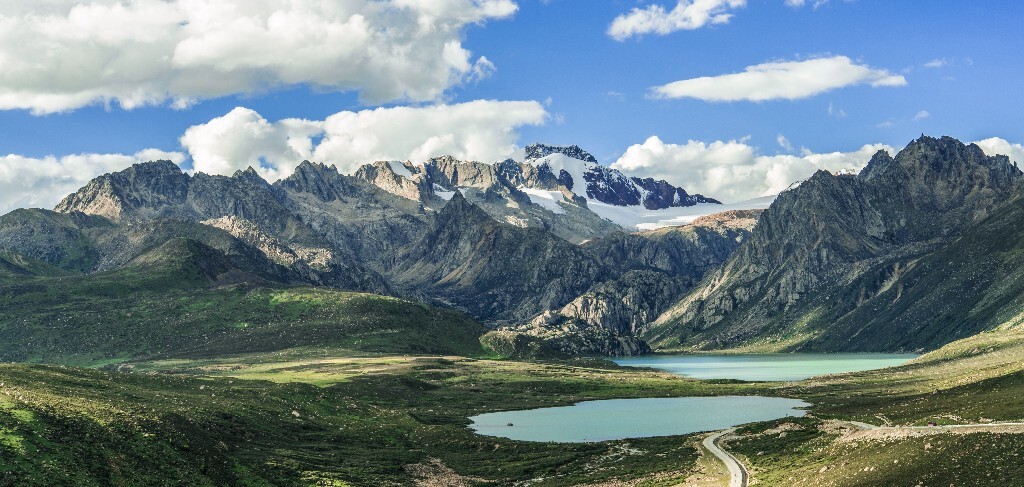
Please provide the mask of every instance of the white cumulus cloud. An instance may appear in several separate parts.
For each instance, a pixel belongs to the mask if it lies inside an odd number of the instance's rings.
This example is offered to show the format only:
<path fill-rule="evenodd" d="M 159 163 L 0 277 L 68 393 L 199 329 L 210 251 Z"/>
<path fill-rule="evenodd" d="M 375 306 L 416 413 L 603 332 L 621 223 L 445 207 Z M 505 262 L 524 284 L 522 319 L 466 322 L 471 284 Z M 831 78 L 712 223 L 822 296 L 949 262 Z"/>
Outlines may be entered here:
<path fill-rule="evenodd" d="M 1012 143 L 1002 138 L 997 137 L 993 137 L 974 142 L 977 145 L 989 156 L 1000 155 L 1007 155 L 1011 161 L 1018 164 L 1024 164 L 1024 146 L 1018 143 Z"/>
<path fill-rule="evenodd" d="M 652 88 L 652 95 L 657 98 L 692 98 L 712 102 L 743 101 L 763 101 L 781 99 L 792 100 L 806 98 L 844 87 L 867 84 L 873 87 L 905 86 L 907 82 L 904 77 L 886 70 L 855 63 L 847 56 L 835 56 L 796 61 L 770 62 L 747 67 L 743 72 L 683 80 Z"/>
<path fill-rule="evenodd" d="M 276 180 L 290 175 L 296 165 L 303 160 L 310 159 L 313 152 L 313 138 L 323 132 L 323 122 L 294 119 L 287 119 L 272 123 L 251 109 L 238 107 L 227 114 L 200 125 L 189 127 L 180 140 L 191 156 L 195 171 L 209 174 L 228 175 L 251 166 L 259 169 L 264 177 L 270 180 Z"/>
<path fill-rule="evenodd" d="M 673 9 L 667 11 L 664 6 L 656 4 L 650 5 L 645 8 L 636 8 L 615 18 L 609 27 L 607 33 L 610 37 L 619 41 L 648 34 L 665 35 L 682 30 L 695 30 L 710 24 L 721 24 L 728 23 L 732 16 L 731 11 L 746 6 L 746 0 L 679 0 Z"/>
<path fill-rule="evenodd" d="M 363 101 L 373 103 L 403 99 L 422 101 L 439 99 L 449 87 L 490 75 L 495 66 L 484 57 L 475 58 L 460 42 L 466 26 L 511 16 L 518 8 L 514 0 L 290 0 L 286 2 L 259 0 L 51 0 L 0 3 L 0 109 L 29 109 L 38 114 L 65 111 L 96 103 L 115 103 L 127 109 L 170 101 L 174 107 L 186 107 L 195 100 L 304 84 L 326 90 L 343 91 L 358 90 Z"/>
<path fill-rule="evenodd" d="M 113 154 L 82 154 L 59 157 L 50 156 L 39 158 L 34 158 L 17 155 L 0 156 L 0 214 L 4 214 L 17 208 L 32 207 L 52 208 L 65 196 L 77 190 L 99 175 L 124 169 L 135 163 L 156 160 L 170 160 L 180 165 L 185 159 L 185 154 L 178 152 L 167 152 L 155 149 L 148 149 L 133 155 Z"/>
<path fill-rule="evenodd" d="M 396 107 L 335 113 L 323 121 L 291 119 L 271 122 L 248 108 L 238 108 L 207 123 L 190 127 L 181 139 L 182 145 L 192 157 L 194 168 L 201 172 L 227 175 L 252 165 L 264 178 L 273 181 L 288 176 L 303 159 L 337 165 L 342 172 L 352 172 L 363 164 L 377 160 L 410 160 L 416 162 L 440 155 L 452 155 L 462 159 L 492 161 L 514 150 L 520 126 L 543 124 L 549 116 L 543 106 L 536 101 L 505 101 L 480 100 L 459 104 L 418 107 Z"/>
<path fill-rule="evenodd" d="M 691 140 L 684 144 L 667 144 L 656 136 L 652 136 L 643 143 L 632 146 L 611 166 L 636 175 L 666 180 L 695 193 L 700 193 L 727 202 L 736 202 L 779 193 L 795 183 L 813 175 L 817 170 L 840 171 L 859 171 L 879 149 L 895 154 L 894 148 L 881 144 L 865 145 L 855 152 L 812 153 L 807 151 L 800 155 L 760 155 L 757 149 L 742 140 L 705 142 Z"/>
<path fill-rule="evenodd" d="M 303 159 L 337 165 L 342 172 L 352 172 L 363 164 L 377 160 L 404 160 L 421 161 L 434 156 L 445 155 L 490 162 L 514 151 L 521 126 L 544 124 L 549 117 L 542 104 L 534 101 L 501 101 L 480 100 L 461 104 L 418 107 L 398 107 L 338 113 L 323 120 L 286 119 L 272 122 L 250 109 L 239 107 L 206 123 L 190 127 L 179 139 L 185 152 L 171 152 L 149 148 L 134 154 L 84 154 L 35 158 L 18 155 L 0 156 L 0 215 L 20 207 L 51 207 L 98 175 L 122 170 L 135 163 L 164 159 L 186 166 L 189 159 L 194 170 L 210 174 L 229 175 L 252 165 L 269 182 L 287 177 Z"/>
<path fill-rule="evenodd" d="M 815 0 L 811 1 L 807 0 L 785 0 L 785 5 L 791 7 L 795 8 L 799 8 L 804 6 L 810 3 L 815 9 L 828 3 L 830 0 Z"/>

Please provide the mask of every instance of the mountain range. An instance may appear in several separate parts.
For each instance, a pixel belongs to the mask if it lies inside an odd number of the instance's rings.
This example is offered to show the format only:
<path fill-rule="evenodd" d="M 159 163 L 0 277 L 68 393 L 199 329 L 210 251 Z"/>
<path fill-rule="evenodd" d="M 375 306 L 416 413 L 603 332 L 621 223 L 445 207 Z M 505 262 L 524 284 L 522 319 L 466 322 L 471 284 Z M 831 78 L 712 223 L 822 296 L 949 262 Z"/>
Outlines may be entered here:
<path fill-rule="evenodd" d="M 951 138 L 920 137 L 894 156 L 879 151 L 859 175 L 819 173 L 779 195 L 768 209 L 725 210 L 717 201 L 662 181 L 632 177 L 601 164 L 580 147 L 534 144 L 495 164 L 436 157 L 422 163 L 382 161 L 364 165 L 350 176 L 324 164 L 304 162 L 289 177 L 270 184 L 251 169 L 230 176 L 190 175 L 169 161 L 154 161 L 98 177 L 50 210 L 21 209 L 0 217 L 0 300 L 25 305 L 26 296 L 64 296 L 72 302 L 120 280 L 136 284 L 124 291 L 155 308 L 173 309 L 161 286 L 181 302 L 250 303 L 296 292 L 317 305 L 302 311 L 318 317 L 315 334 L 287 328 L 288 316 L 231 323 L 211 308 L 197 309 L 191 319 L 214 320 L 216 328 L 192 331 L 186 346 L 176 347 L 162 337 L 161 323 L 130 318 L 135 333 L 154 337 L 144 346 L 121 346 L 116 353 L 142 357 L 199 354 L 233 340 L 272 346 L 271 335 L 286 343 L 355 343 L 341 331 L 331 332 L 323 316 L 346 321 L 335 310 L 353 296 L 381 297 L 396 314 L 464 312 L 442 336 L 458 336 L 456 349 L 476 348 L 475 337 L 493 352 L 506 356 L 629 355 L 657 350 L 734 349 L 764 350 L 879 351 L 931 349 L 1023 317 L 1017 229 L 1024 220 L 1023 175 L 1005 156 L 987 157 L 980 148 Z M 92 317 L 102 309 L 69 311 L 58 303 L 34 307 L 21 323 L 5 321 L 0 336 L 20 344 L 0 349 L 0 359 L 46 357 L 112 358 L 116 350 L 79 337 L 86 332 L 131 339 L 103 328 L 119 325 Z M 169 313 L 172 326 L 188 326 L 189 314 Z M 370 351 L 379 341 L 360 334 L 362 346 Z M 58 334 L 45 320 L 66 319 Z M 387 328 L 390 339 L 413 328 Z M 427 340 L 430 350 L 446 349 L 436 340 Z M 109 304 L 131 308 L 119 296 Z"/>
<path fill-rule="evenodd" d="M 821 171 L 795 189 L 783 193 L 761 218 L 747 244 L 647 329 L 644 336 L 661 347 L 707 349 L 748 347 L 765 350 L 885 351 L 930 349 L 996 326 L 995 316 L 1020 312 L 1018 268 L 998 264 L 1015 260 L 1014 249 L 1020 242 L 1019 204 L 1024 176 L 1005 156 L 987 157 L 979 147 L 948 138 L 920 137 L 894 156 L 879 151 L 858 175 L 835 175 Z"/>

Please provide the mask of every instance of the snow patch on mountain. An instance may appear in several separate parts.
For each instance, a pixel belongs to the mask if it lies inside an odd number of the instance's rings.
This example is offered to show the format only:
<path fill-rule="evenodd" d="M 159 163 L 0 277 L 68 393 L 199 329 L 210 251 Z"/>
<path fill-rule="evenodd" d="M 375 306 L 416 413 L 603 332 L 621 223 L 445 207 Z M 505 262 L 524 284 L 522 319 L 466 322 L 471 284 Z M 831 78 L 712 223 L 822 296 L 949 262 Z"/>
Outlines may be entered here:
<path fill-rule="evenodd" d="M 527 194 L 531 202 L 556 214 L 565 214 L 566 212 L 558 202 L 564 201 L 564 195 L 559 191 L 549 191 L 523 187 L 517 188 Z"/>
<path fill-rule="evenodd" d="M 580 160 L 574 159 L 559 153 L 555 153 L 539 159 L 531 160 L 529 162 L 539 168 L 547 166 L 555 177 L 563 181 L 562 171 L 565 171 L 571 179 L 571 184 L 564 185 L 576 194 L 585 197 L 587 196 L 587 182 L 585 174 L 594 170 L 597 164 L 588 163 Z"/>
<path fill-rule="evenodd" d="M 631 231 L 651 230 L 666 227 L 687 225 L 700 217 L 732 210 L 767 209 L 775 199 L 777 195 L 772 195 L 731 204 L 711 204 L 703 203 L 686 207 L 675 207 L 657 210 L 648 210 L 642 206 L 620 206 L 612 205 L 593 200 L 587 202 L 590 210 L 607 219 Z"/>
<path fill-rule="evenodd" d="M 438 185 L 439 184 L 434 184 L 433 189 L 434 194 L 440 198 L 446 201 L 450 201 L 454 196 L 456 191 L 451 191 Z"/>

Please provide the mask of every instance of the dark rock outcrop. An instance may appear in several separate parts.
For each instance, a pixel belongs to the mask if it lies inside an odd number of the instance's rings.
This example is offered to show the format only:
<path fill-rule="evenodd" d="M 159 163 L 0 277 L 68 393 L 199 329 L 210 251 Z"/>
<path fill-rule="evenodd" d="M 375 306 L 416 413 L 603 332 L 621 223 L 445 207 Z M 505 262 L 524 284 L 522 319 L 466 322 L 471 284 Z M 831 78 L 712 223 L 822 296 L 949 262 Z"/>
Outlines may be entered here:
<path fill-rule="evenodd" d="M 525 148 L 526 159 L 539 159 L 554 154 L 562 154 L 573 159 L 595 164 L 598 162 L 596 158 L 588 152 L 575 145 L 565 146 L 557 146 L 542 144 L 532 144 Z"/>
<path fill-rule="evenodd" d="M 135 217 L 152 218 L 172 213 L 185 202 L 188 195 L 190 178 L 180 170 L 178 166 L 169 161 L 163 160 L 148 163 L 136 164 L 126 170 L 101 176 L 93 180 L 80 190 L 69 196 L 58 204 L 54 211 L 62 213 L 78 212 L 105 217 L 115 222 Z"/>
<path fill-rule="evenodd" d="M 883 267 L 895 271 L 944 246 L 984 218 L 1019 189 L 1024 177 L 1004 156 L 988 157 L 976 145 L 965 145 L 954 139 L 922 137 L 911 143 L 894 158 L 880 151 L 858 176 L 820 172 L 791 191 L 784 192 L 764 214 L 750 239 L 723 267 L 707 277 L 704 282 L 659 319 L 643 336 L 661 347 L 691 347 L 707 349 L 755 344 L 766 349 L 798 349 L 829 334 L 831 322 L 863 305 L 885 285 L 883 276 L 876 286 L 863 287 L 852 284 Z M 849 340 L 842 348 L 885 350 L 908 346 L 893 334 L 888 341 L 882 337 L 861 347 Z"/>
<path fill-rule="evenodd" d="M 700 218 L 690 225 L 634 234 L 619 234 L 581 246 L 616 273 L 614 277 L 596 284 L 560 308 L 547 310 L 526 324 L 508 327 L 488 335 L 488 342 L 493 349 L 507 351 L 516 346 L 515 356 L 554 354 L 568 355 L 591 354 L 632 355 L 649 351 L 650 347 L 641 337 L 646 326 L 672 305 L 704 275 L 725 261 L 750 234 L 757 221 L 760 210 L 727 212 Z"/>
<path fill-rule="evenodd" d="M 96 232 L 101 232 L 114 226 L 110 221 L 103 217 L 92 216 L 77 212 L 69 214 L 63 214 L 41 209 L 19 209 L 0 217 L 0 249 L 34 259 L 62 269 L 74 272 L 89 272 L 95 269 L 101 257 L 100 253 L 89 235 Z"/>
<path fill-rule="evenodd" d="M 560 307 L 593 284 L 608 277 L 608 270 L 587 252 L 541 229 L 523 228 L 497 222 L 481 209 L 457 193 L 441 212 L 432 228 L 418 241 L 400 251 L 391 274 L 399 288 L 435 296 L 486 322 L 499 323 L 525 320 L 546 309 Z"/>

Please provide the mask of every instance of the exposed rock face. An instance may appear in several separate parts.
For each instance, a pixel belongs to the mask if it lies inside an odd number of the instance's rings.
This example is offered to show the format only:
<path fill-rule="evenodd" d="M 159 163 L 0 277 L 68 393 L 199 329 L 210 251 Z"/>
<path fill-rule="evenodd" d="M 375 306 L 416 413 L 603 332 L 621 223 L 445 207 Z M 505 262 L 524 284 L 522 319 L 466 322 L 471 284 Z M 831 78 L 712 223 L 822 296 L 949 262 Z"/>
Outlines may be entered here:
<path fill-rule="evenodd" d="M 323 202 L 342 201 L 359 195 L 360 191 L 356 184 L 340 174 L 334 166 L 329 166 L 304 161 L 296 169 L 292 175 L 278 183 L 279 187 L 287 191 L 299 193 L 306 193 Z"/>
<path fill-rule="evenodd" d="M 886 259 L 871 267 L 827 297 L 834 304 L 824 318 L 831 321 L 828 331 L 813 338 L 803 348 L 811 350 L 839 350 L 870 351 L 882 349 L 909 350 L 937 348 L 949 342 L 998 328 L 1017 328 L 1024 325 L 1024 226 L 1024 191 L 1011 200 L 993 209 L 990 215 L 974 227 L 969 227 L 949 245 L 924 255 L 901 259 Z"/>
<path fill-rule="evenodd" d="M 229 216 L 202 222 L 202 224 L 223 230 L 240 240 L 259 250 L 265 257 L 274 263 L 285 267 L 298 275 L 297 281 L 343 288 L 373 289 L 379 293 L 386 293 L 390 291 L 384 280 L 363 272 L 353 272 L 329 245 L 320 247 L 298 245 L 288 246 L 266 233 L 258 226 L 252 222 L 235 217 Z M 360 282 L 350 280 L 357 276 L 373 279 L 373 282 L 366 281 Z"/>
<path fill-rule="evenodd" d="M 628 234 L 618 233 L 603 239 L 585 243 L 583 247 L 611 266 L 625 270 L 655 270 L 674 276 L 683 276 L 698 278 L 725 261 L 750 235 L 758 221 L 762 210 L 745 210 L 720 213 L 699 218 L 689 225 Z"/>
<path fill-rule="evenodd" d="M 484 347 L 504 357 L 519 358 L 551 358 L 590 355 L 630 356 L 648 353 L 652 351 L 644 341 L 636 337 L 627 335 L 617 335 L 603 328 L 589 327 L 582 327 L 572 324 L 567 324 L 556 329 L 547 324 L 535 326 L 530 332 L 502 329 L 489 332 L 480 339 Z"/>
<path fill-rule="evenodd" d="M 641 189 L 646 192 L 643 202 L 644 207 L 650 210 L 660 209 L 683 206 L 691 206 L 702 203 L 719 203 L 718 201 L 701 195 L 689 195 L 683 188 L 675 187 L 663 180 L 655 180 L 652 178 L 644 178 L 644 179 L 633 177 L 631 180 Z"/>
<path fill-rule="evenodd" d="M 238 172 L 231 177 L 206 175 L 201 172 L 191 178 L 168 160 L 134 165 L 123 171 L 98 177 L 60 203 L 54 210 L 61 213 L 81 213 L 106 217 L 115 222 L 138 222 L 162 218 L 174 218 L 194 221 L 227 216 L 233 216 L 252 221 L 257 221 L 270 232 L 289 240 L 314 241 L 321 239 L 283 206 L 281 193 L 261 178 L 252 168 Z"/>
<path fill-rule="evenodd" d="M 622 229 L 588 206 L 588 200 L 619 207 L 634 207 L 654 210 L 719 202 L 699 195 L 693 195 L 664 181 L 628 177 L 619 171 L 599 164 L 593 156 L 576 146 L 559 147 L 536 144 L 525 148 L 515 157 L 492 164 L 458 160 L 449 156 L 433 158 L 422 164 L 379 162 L 359 168 L 354 177 L 394 195 L 421 203 L 429 209 L 438 209 L 456 191 L 499 221 L 518 226 L 546 229 L 573 243 L 603 237 Z M 554 193 L 556 201 L 546 204 L 533 198 L 549 198 L 535 191 Z"/>
<path fill-rule="evenodd" d="M 471 315 L 488 322 L 524 321 L 543 310 L 561 306 L 594 283 L 607 277 L 608 271 L 593 257 L 577 247 L 540 229 L 518 227 L 498 222 L 457 193 L 438 216 L 435 224 L 419 241 L 402 250 L 391 273 L 397 285 L 412 292 L 421 292 L 439 297 L 443 300 L 466 310 Z"/>
<path fill-rule="evenodd" d="M 91 229 L 105 229 L 113 226 L 109 220 L 80 213 L 62 214 L 40 209 L 19 209 L 0 217 L 0 248 L 60 268 L 77 272 L 88 272 L 95 269 L 100 258 L 100 254 L 87 234 Z"/>
<path fill-rule="evenodd" d="M 576 146 L 561 147 L 536 144 L 527 147 L 524 151 L 524 159 L 520 161 L 510 160 L 499 164 L 501 174 L 510 180 L 531 188 L 550 189 L 554 181 L 578 196 L 614 206 L 641 206 L 650 210 L 689 206 L 701 203 L 720 203 L 702 195 L 689 195 L 685 190 L 673 186 L 665 181 L 628 177 L 618 170 L 598 164 L 596 159 L 590 154 Z M 522 175 L 517 175 L 514 162 L 520 162 Z M 532 166 L 535 170 L 526 169 L 525 166 Z"/>
<path fill-rule="evenodd" d="M 348 249 L 347 241 L 335 242 L 303 221 L 304 214 L 294 211 L 295 202 L 289 199 L 289 192 L 281 187 L 268 184 L 251 168 L 229 177 L 200 174 L 190 178 L 172 163 L 162 161 L 138 165 L 121 172 L 101 176 L 67 198 L 57 207 L 58 211 L 73 215 L 88 213 L 110 218 L 121 225 L 106 232 L 92 232 L 87 239 L 100 249 L 95 268 L 85 270 L 107 270 L 123 265 L 139 252 L 170 238 L 192 238 L 232 255 L 246 254 L 254 248 L 263 253 L 262 260 L 271 263 L 258 274 L 284 282 L 305 282 L 349 289 L 380 292 L 388 289 L 382 278 L 364 267 Z M 311 168 L 307 167 L 293 175 L 297 181 L 308 182 L 316 193 L 336 199 L 351 191 L 352 183 L 342 180 L 314 179 Z M 229 242 L 197 227 L 200 222 L 236 222 L 226 226 L 244 238 Z M 290 263 L 281 260 L 284 254 L 268 244 L 266 239 L 272 239 L 292 252 L 298 260 Z M 258 229 L 241 230 L 237 222 L 259 222 Z M 251 237 L 254 246 L 241 241 Z"/>
<path fill-rule="evenodd" d="M 245 242 L 257 248 L 272 261 L 282 265 L 293 265 L 301 260 L 296 252 L 265 232 L 252 222 L 233 216 L 224 216 L 219 218 L 206 220 L 201 224 L 220 229 Z M 325 253 L 330 257 L 330 249 L 324 249 Z"/>
<path fill-rule="evenodd" d="M 849 287 L 867 272 L 903 261 L 903 265 L 948 243 L 965 229 L 985 218 L 999 202 L 1005 201 L 1021 187 L 1022 175 L 1004 156 L 988 157 L 975 145 L 965 145 L 954 139 L 921 137 L 893 158 L 880 151 L 858 176 L 818 173 L 796 188 L 783 193 L 764 214 L 750 239 L 728 262 L 659 319 L 644 337 L 662 347 L 720 348 L 755 343 L 764 348 L 796 349 L 827 333 L 835 309 L 864 304 L 882 286 Z M 871 344 L 877 349 L 892 349 L 892 342 Z M 847 341 L 846 349 L 857 348 Z"/>
<path fill-rule="evenodd" d="M 729 212 L 703 217 L 688 226 L 627 234 L 597 211 L 617 206 L 654 209 L 714 202 L 662 181 L 633 178 L 601 165 L 579 147 L 529 146 L 514 158 L 491 165 L 441 156 L 422 164 L 377 162 L 349 177 L 326 165 L 303 162 L 292 176 L 270 185 L 250 169 L 230 176 L 186 175 L 170 161 L 142 164 L 97 178 L 59 204 L 56 211 L 18 210 L 0 218 L 0 266 L 7 273 L 108 271 L 129 266 L 167 264 L 182 255 L 209 278 L 323 286 L 395 294 L 457 307 L 498 328 L 484 342 L 508 355 L 637 354 L 655 347 L 705 349 L 744 346 L 781 350 L 906 350 L 935 346 L 1005 323 L 1024 323 L 1020 226 L 1024 224 L 1024 175 L 1004 157 L 986 157 L 979 148 L 950 138 L 920 138 L 893 157 L 880 151 L 859 175 L 820 173 L 781 195 L 768 211 Z"/>
<path fill-rule="evenodd" d="M 364 165 L 357 170 L 355 177 L 366 181 L 392 194 L 412 200 L 427 201 L 433 196 L 433 191 L 428 174 L 411 164 L 394 161 L 388 162 L 376 162 L 370 165 Z"/>
<path fill-rule="evenodd" d="M 185 202 L 188 192 L 190 178 L 180 170 L 177 165 L 169 161 L 162 160 L 154 162 L 134 165 L 123 171 L 98 177 L 77 192 L 69 196 L 56 206 L 55 211 L 62 213 L 78 212 L 105 217 L 116 222 L 135 213 L 143 213 L 145 219 L 160 216 Z"/>
<path fill-rule="evenodd" d="M 444 156 L 431 159 L 425 165 L 425 170 L 431 182 L 449 190 L 453 190 L 460 187 L 470 187 L 482 189 L 487 189 L 499 185 L 504 181 L 498 173 L 498 166 L 470 161 L 460 161 L 450 156 Z"/>
<path fill-rule="evenodd" d="M 706 273 L 721 264 L 751 234 L 760 210 L 730 212 L 704 217 L 687 226 L 633 234 L 616 234 L 608 238 L 586 244 L 582 247 L 616 272 L 615 277 L 595 284 L 563 307 L 546 311 L 524 325 L 508 327 L 488 336 L 489 346 L 507 352 L 517 346 L 512 355 L 598 353 L 614 355 L 630 355 L 649 352 L 650 348 L 640 337 L 646 326 L 672 305 Z"/>
<path fill-rule="evenodd" d="M 390 258 L 401 247 L 419 238 L 429 225 L 433 218 L 419 200 L 399 196 L 384 190 L 358 177 L 341 175 L 334 167 L 304 162 L 297 169 L 293 175 L 274 184 L 283 194 L 283 204 L 306 225 L 327 242 L 337 255 L 379 271 L 381 262 Z M 305 244 L 297 246 L 286 240 L 291 248 L 324 248 L 324 245 Z"/>
<path fill-rule="evenodd" d="M 540 159 L 553 154 L 561 154 L 573 159 L 596 164 L 598 161 L 593 155 L 586 151 L 575 145 L 565 146 L 556 146 L 541 144 L 533 144 L 525 148 L 526 159 Z"/>
<path fill-rule="evenodd" d="M 674 277 L 656 271 L 630 271 L 617 279 L 595 285 L 585 293 L 563 307 L 553 314 L 562 317 L 565 321 L 577 323 L 581 326 L 605 329 L 620 335 L 631 336 L 638 336 L 642 330 L 643 326 L 652 321 L 664 310 L 678 299 L 694 282 L 690 279 Z"/>

